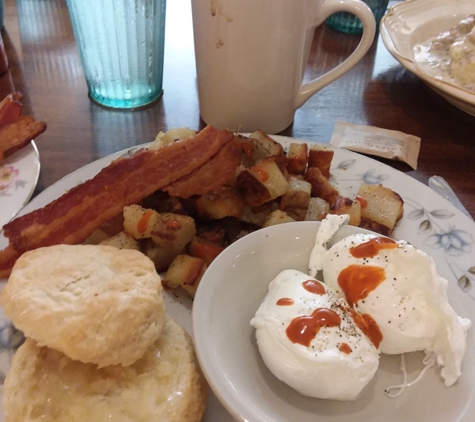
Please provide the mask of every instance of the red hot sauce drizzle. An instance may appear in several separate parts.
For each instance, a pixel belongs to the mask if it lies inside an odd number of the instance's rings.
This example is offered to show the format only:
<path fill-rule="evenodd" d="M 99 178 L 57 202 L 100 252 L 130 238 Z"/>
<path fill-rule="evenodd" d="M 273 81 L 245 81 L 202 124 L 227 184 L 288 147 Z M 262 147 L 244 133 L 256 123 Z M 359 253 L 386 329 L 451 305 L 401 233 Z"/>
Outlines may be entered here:
<path fill-rule="evenodd" d="M 300 344 L 309 348 L 311 341 L 316 337 L 321 327 L 336 327 L 340 325 L 341 319 L 339 315 L 333 310 L 326 308 L 318 308 L 313 311 L 311 315 L 305 315 L 293 319 L 287 328 L 286 331 L 287 336 L 291 342 Z"/>
<path fill-rule="evenodd" d="M 368 314 L 361 314 L 357 313 L 354 309 L 349 308 L 347 310 L 350 314 L 352 318 L 355 323 L 373 344 L 377 348 L 379 348 L 380 343 L 383 339 L 383 335 L 379 327 L 374 319 Z"/>
<path fill-rule="evenodd" d="M 392 249 L 397 248 L 398 244 L 393 240 L 389 238 L 383 237 L 378 237 L 370 239 L 370 240 L 359 245 L 349 249 L 350 254 L 356 258 L 368 258 L 376 256 L 381 250 L 388 249 Z"/>
<path fill-rule="evenodd" d="M 351 347 L 346 343 L 341 343 L 338 348 L 341 352 L 346 354 L 350 354 L 352 351 Z"/>
<path fill-rule="evenodd" d="M 364 299 L 384 281 L 386 277 L 384 268 L 375 266 L 352 264 L 344 269 L 339 273 L 337 281 L 344 294 L 349 305 L 352 306 L 360 300 Z"/>
<path fill-rule="evenodd" d="M 368 201 L 364 198 L 358 195 L 357 195 L 355 199 L 360 202 L 361 206 L 362 209 L 367 208 L 368 204 Z"/>
<path fill-rule="evenodd" d="M 313 280 L 307 280 L 301 283 L 304 289 L 311 293 L 317 294 L 320 295 L 325 295 L 326 293 L 324 286 L 320 282 Z"/>
<path fill-rule="evenodd" d="M 352 307 L 360 300 L 364 299 L 384 281 L 386 277 L 384 268 L 376 266 L 353 264 L 342 270 L 338 276 L 338 283 L 344 294 L 350 307 L 348 311 L 351 315 L 355 323 L 363 332 L 374 345 L 377 349 L 384 336 L 381 331 L 375 320 L 368 314 L 358 314 Z M 350 249 L 350 254 L 356 258 L 370 258 L 376 256 L 382 250 L 397 248 L 398 244 L 394 240 L 384 237 L 376 237 Z"/>
<path fill-rule="evenodd" d="M 290 306 L 294 304 L 294 300 L 290 298 L 279 298 L 281 299 L 277 300 L 276 305 L 281 306 Z"/>
<path fill-rule="evenodd" d="M 145 233 L 148 224 L 153 214 L 153 210 L 149 209 L 145 211 L 145 212 L 140 219 L 137 224 L 137 229 L 139 233 Z"/>

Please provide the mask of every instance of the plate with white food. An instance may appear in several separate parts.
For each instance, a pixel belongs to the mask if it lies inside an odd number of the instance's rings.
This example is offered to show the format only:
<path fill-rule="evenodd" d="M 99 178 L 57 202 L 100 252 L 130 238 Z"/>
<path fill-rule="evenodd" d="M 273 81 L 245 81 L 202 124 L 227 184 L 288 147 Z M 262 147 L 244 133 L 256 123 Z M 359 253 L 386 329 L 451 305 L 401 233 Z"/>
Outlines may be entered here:
<path fill-rule="evenodd" d="M 433 90 L 453 105 L 471 115 L 475 115 L 475 63 L 473 58 L 475 53 L 475 30 L 473 30 L 473 16 L 475 12 L 475 4 L 470 0 L 456 0 L 449 2 L 442 0 L 410 0 L 394 5 L 382 19 L 380 29 L 382 39 L 389 52 L 407 69 L 419 77 Z"/>
<path fill-rule="evenodd" d="M 361 184 L 383 184 L 397 192 L 405 202 L 404 214 L 391 236 L 396 239 L 404 239 L 430 254 L 435 260 L 439 274 L 448 280 L 451 291 L 455 291 L 456 298 L 465 304 L 475 301 L 475 292 L 472 287 L 475 277 L 473 273 L 473 245 L 475 237 L 475 223 L 443 198 L 421 183 L 377 161 L 345 150 L 336 149 L 332 163 L 330 181 L 342 194 L 353 198 Z M 122 151 L 90 164 L 62 179 L 39 195 L 21 211 L 22 215 L 48 204 L 75 186 L 92 177 L 114 160 L 126 152 Z M 172 290 L 165 290 L 165 299 L 168 312 L 179 323 L 191 333 L 192 329 L 192 302 L 187 297 Z M 9 364 L 21 339 L 21 336 L 4 318 L 2 322 L 1 367 L 3 377 L 8 372 Z M 234 420 L 219 402 L 214 394 L 210 395 L 203 422 L 224 422 Z M 272 137 L 286 148 L 292 143 L 300 143 L 305 141 L 276 136 Z M 463 397 L 471 403 L 473 395 L 473 385 L 469 388 L 464 384 Z M 371 400 L 360 402 L 359 406 L 371 406 L 377 419 L 377 402 Z M 0 237 L 0 248 L 5 248 L 8 242 L 5 238 Z M 330 418 L 336 405 L 332 404 L 328 410 Z M 407 406 L 406 398 L 399 402 Z M 473 344 L 469 343 L 469 350 L 473 351 Z"/>

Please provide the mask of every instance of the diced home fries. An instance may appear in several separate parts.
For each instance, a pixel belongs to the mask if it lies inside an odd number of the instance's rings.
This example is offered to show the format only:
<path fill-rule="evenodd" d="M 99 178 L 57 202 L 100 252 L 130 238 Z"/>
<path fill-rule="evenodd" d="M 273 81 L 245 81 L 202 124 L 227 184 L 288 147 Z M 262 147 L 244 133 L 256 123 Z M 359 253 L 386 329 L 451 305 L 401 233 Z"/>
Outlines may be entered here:
<path fill-rule="evenodd" d="M 124 207 L 122 216 L 117 217 L 121 224 L 111 224 L 98 230 L 90 237 L 89 242 L 107 244 L 122 248 L 131 248 L 140 250 L 154 261 L 158 271 L 165 272 L 163 283 L 172 289 L 180 287 L 193 296 L 205 270 L 224 248 L 241 237 L 259 228 L 293 221 L 322 220 L 328 213 L 349 214 L 351 225 L 368 228 L 386 235 L 390 234 L 403 213 L 403 201 L 397 193 L 380 185 L 361 185 L 355 198 L 342 197 L 329 180 L 333 150 L 323 146 L 300 143 L 291 143 L 286 153 L 281 145 L 260 130 L 248 137 L 237 135 L 236 139 L 242 151 L 242 160 L 234 179 L 220 189 L 186 199 L 171 196 L 164 192 L 158 192 L 148 197 L 140 204 Z M 188 129 L 176 129 L 158 135 L 153 148 L 190 136 L 195 132 Z"/>

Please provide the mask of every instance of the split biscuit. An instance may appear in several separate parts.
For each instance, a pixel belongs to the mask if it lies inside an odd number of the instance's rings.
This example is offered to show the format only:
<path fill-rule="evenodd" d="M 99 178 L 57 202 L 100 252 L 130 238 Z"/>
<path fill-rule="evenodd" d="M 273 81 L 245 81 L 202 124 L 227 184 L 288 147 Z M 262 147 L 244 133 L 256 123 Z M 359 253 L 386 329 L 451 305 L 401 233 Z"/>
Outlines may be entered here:
<path fill-rule="evenodd" d="M 13 359 L 11 368 L 5 380 L 4 393 L 5 422 L 96 422 L 110 420 L 116 422 L 199 422 L 203 415 L 208 388 L 205 380 L 198 367 L 191 339 L 181 326 L 167 316 L 161 336 L 146 352 L 142 358 L 130 366 L 124 367 L 119 365 L 101 368 L 94 365 L 73 361 L 61 353 L 46 347 L 40 348 L 33 339 L 28 339 L 19 349 Z"/>
<path fill-rule="evenodd" d="M 0 295 L 0 302 L 6 315 L 19 330 L 39 344 L 59 351 L 72 359 L 87 363 L 95 363 L 100 367 L 119 364 L 129 365 L 141 358 L 147 349 L 159 336 L 164 323 L 165 309 L 162 293 L 161 280 L 151 260 L 141 253 L 133 250 L 121 250 L 108 246 L 86 245 L 57 245 L 26 252 L 16 262 L 8 282 Z"/>

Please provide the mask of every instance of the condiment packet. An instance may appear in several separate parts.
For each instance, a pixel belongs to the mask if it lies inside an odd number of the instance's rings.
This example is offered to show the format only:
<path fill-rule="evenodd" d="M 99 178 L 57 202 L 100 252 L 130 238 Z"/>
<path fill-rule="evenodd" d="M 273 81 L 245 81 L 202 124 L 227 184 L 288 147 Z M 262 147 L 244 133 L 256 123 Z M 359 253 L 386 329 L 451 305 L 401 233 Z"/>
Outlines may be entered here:
<path fill-rule="evenodd" d="M 336 147 L 347 149 L 353 151 L 405 162 L 414 169 L 417 169 L 417 163 L 420 147 L 421 138 L 398 131 L 383 129 L 371 126 L 359 125 L 338 121 L 335 125 L 330 144 Z"/>

